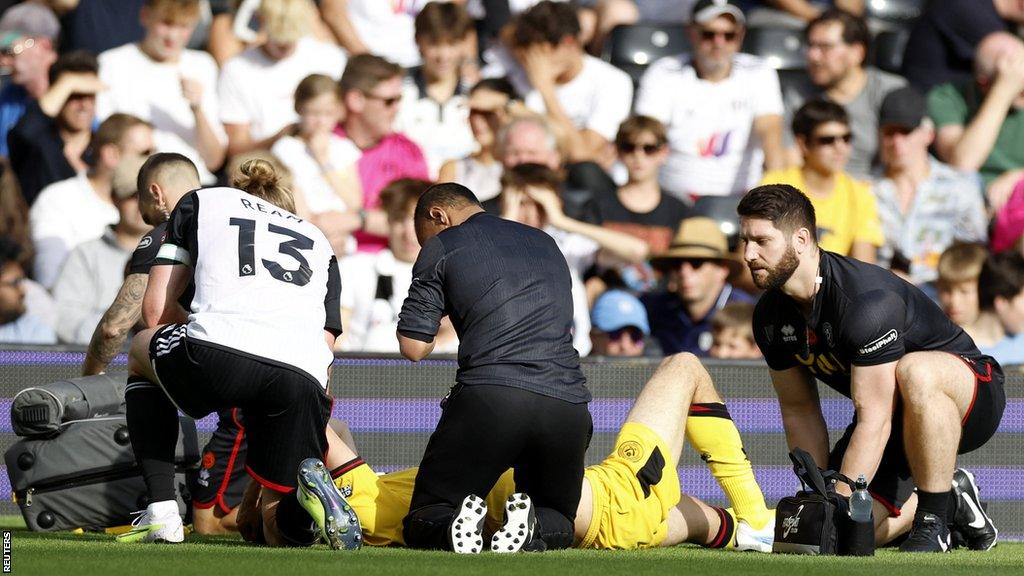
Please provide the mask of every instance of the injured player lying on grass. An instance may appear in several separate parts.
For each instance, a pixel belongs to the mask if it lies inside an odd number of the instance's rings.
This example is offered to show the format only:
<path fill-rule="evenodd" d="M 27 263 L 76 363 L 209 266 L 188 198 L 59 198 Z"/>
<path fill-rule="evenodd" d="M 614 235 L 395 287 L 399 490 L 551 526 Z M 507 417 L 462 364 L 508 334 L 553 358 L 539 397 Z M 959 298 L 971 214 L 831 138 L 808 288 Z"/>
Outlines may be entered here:
<path fill-rule="evenodd" d="M 575 524 L 575 547 L 595 549 L 633 549 L 675 545 L 686 542 L 705 546 L 771 552 L 774 527 L 773 511 L 768 509 L 744 451 L 739 434 L 707 371 L 695 356 L 685 353 L 667 357 L 642 389 L 619 432 L 614 450 L 602 463 L 586 468 Z M 378 476 L 356 453 L 354 440 L 343 425 L 339 435 L 328 430 L 331 443 L 327 461 L 337 486 L 359 516 L 364 544 L 377 546 L 403 545 L 402 520 L 407 515 L 417 469 L 412 468 Z M 530 500 L 516 493 L 512 469 L 502 476 L 488 495 L 468 496 L 451 530 L 455 551 L 479 552 L 487 541 L 493 551 L 521 550 L 543 549 L 542 543 L 530 542 L 533 525 L 524 529 L 524 541 L 518 541 L 520 516 L 525 519 Z M 678 459 L 687 440 L 701 456 L 731 502 L 732 508 L 718 508 L 681 493 L 677 472 Z M 239 529 L 247 541 L 263 541 L 255 514 L 259 490 L 248 490 L 238 512 Z M 504 526 L 506 508 L 517 511 L 509 516 L 509 526 Z"/>

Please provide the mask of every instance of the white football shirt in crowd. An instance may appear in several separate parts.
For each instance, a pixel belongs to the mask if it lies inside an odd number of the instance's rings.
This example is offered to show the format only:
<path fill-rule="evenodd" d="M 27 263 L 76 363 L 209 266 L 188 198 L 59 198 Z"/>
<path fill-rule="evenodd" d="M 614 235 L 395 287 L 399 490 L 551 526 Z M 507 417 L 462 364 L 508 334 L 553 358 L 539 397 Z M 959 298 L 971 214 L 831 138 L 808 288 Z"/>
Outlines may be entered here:
<path fill-rule="evenodd" d="M 321 74 L 339 79 L 348 59 L 338 46 L 307 37 L 298 40 L 294 53 L 279 61 L 272 60 L 258 47 L 251 48 L 225 62 L 219 78 L 220 120 L 225 124 L 248 124 L 253 138 L 259 140 L 272 136 L 289 124 L 297 122 L 298 116 L 294 109 L 294 92 L 300 82 L 307 76 L 313 74 Z"/>
<path fill-rule="evenodd" d="M 345 211 L 349 209 L 325 177 L 322 168 L 313 156 L 305 142 L 299 138 L 288 136 L 278 140 L 270 150 L 291 172 L 295 187 L 302 195 L 311 214 L 319 214 L 332 211 Z M 331 168 L 341 170 L 354 167 L 363 152 L 350 140 L 333 134 L 330 139 L 328 152 Z"/>
<path fill-rule="evenodd" d="M 556 88 L 558 103 L 577 129 L 590 129 L 612 142 L 621 123 L 629 116 L 633 95 L 632 82 L 628 74 L 606 62 L 589 55 L 583 55 L 583 64 L 579 73 L 570 81 Z M 543 99 L 530 83 L 525 72 L 506 50 L 497 50 L 496 61 L 486 67 L 482 72 L 485 77 L 500 77 L 506 75 L 517 91 L 522 96 L 527 107 L 541 114 L 547 112 Z"/>
<path fill-rule="evenodd" d="M 132 43 L 103 52 L 99 57 L 100 70 L 99 77 L 110 89 L 99 93 L 97 100 L 97 115 L 101 120 L 116 112 L 128 113 L 152 123 L 154 127 L 154 141 L 158 151 L 180 153 L 191 159 L 199 169 L 201 181 L 206 184 L 214 183 L 215 178 L 203 161 L 195 145 L 195 117 L 182 92 L 181 81 L 182 76 L 197 80 L 203 87 L 201 109 L 221 142 L 226 145 L 226 138 L 220 119 L 217 89 L 218 68 L 213 58 L 207 52 L 185 49 L 177 63 L 163 63 L 153 60 L 142 51 L 138 44 Z"/>
<path fill-rule="evenodd" d="M 758 57 L 741 53 L 735 56 L 730 77 L 720 82 L 709 82 L 698 78 L 688 55 L 671 56 L 660 59 L 651 65 L 640 80 L 635 108 L 636 113 L 656 118 L 667 125 L 670 156 L 660 174 L 660 183 L 665 190 L 681 198 L 690 194 L 722 196 L 741 193 L 758 184 L 761 177 L 764 156 L 760 141 L 752 131 L 754 119 L 763 116 L 784 114 L 778 74 Z"/>
<path fill-rule="evenodd" d="M 419 65 L 422 61 L 414 38 L 415 32 L 414 23 L 415 17 L 429 0 L 348 0 L 348 16 L 360 39 L 371 53 L 407 68 Z"/>
<path fill-rule="evenodd" d="M 112 203 L 105 201 L 96 194 L 84 173 L 74 177 L 54 183 L 43 189 L 30 209 L 29 216 L 32 240 L 36 250 L 33 268 L 33 277 L 47 289 L 52 288 L 67 257 L 73 249 L 85 242 L 100 238 L 108 227 L 119 222 L 119 213 Z"/>

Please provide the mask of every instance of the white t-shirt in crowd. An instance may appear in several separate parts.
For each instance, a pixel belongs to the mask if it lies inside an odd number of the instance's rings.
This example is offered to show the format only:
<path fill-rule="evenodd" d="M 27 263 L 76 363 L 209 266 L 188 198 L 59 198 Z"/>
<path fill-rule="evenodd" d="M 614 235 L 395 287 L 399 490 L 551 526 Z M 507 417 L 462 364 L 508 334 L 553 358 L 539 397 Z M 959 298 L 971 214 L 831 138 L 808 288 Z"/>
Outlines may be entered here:
<path fill-rule="evenodd" d="M 426 157 L 431 176 L 436 177 L 441 165 L 448 160 L 462 159 L 476 151 L 477 145 L 469 125 L 469 107 L 465 88 L 460 86 L 459 90 L 446 103 L 440 103 L 430 98 L 426 92 L 426 86 L 421 71 L 415 70 L 406 77 L 403 88 L 401 106 L 395 122 L 395 131 L 404 134 L 420 146 Z"/>
<path fill-rule="evenodd" d="M 596 242 L 582 235 L 566 232 L 551 226 L 547 226 L 542 229 L 553 238 L 566 259 L 571 274 L 571 287 L 574 310 L 573 319 L 573 346 L 581 357 L 588 355 L 593 347 L 590 338 L 591 325 L 589 305 L 583 280 L 583 274 L 594 262 L 600 247 Z"/>
<path fill-rule="evenodd" d="M 100 80 L 110 88 L 97 96 L 96 109 L 99 118 L 105 118 L 116 112 L 123 112 L 134 115 L 153 124 L 153 139 L 159 152 L 177 152 L 186 156 L 195 163 L 203 184 L 211 184 L 216 180 L 207 167 L 195 146 L 195 117 L 181 90 L 182 76 L 199 81 L 203 88 L 202 110 L 221 142 L 227 144 L 227 137 L 220 123 L 220 109 L 217 96 L 217 64 L 208 53 L 197 50 L 184 50 L 177 62 L 158 62 L 145 54 L 137 44 L 126 44 L 100 54 Z"/>
<path fill-rule="evenodd" d="M 571 81 L 556 88 L 557 98 L 563 110 L 577 129 L 590 129 L 612 142 L 620 125 L 629 115 L 633 96 L 632 80 L 625 72 L 597 58 L 584 54 L 582 69 Z M 542 97 L 529 82 L 525 72 L 506 50 L 498 50 L 496 61 L 483 69 L 483 75 L 487 77 L 498 77 L 507 75 L 517 92 L 522 96 L 527 107 L 539 113 L 545 113 L 546 109 Z"/>
<path fill-rule="evenodd" d="M 681 198 L 689 194 L 722 196 L 742 193 L 760 181 L 764 156 L 760 141 L 752 131 L 754 118 L 784 114 L 778 74 L 758 57 L 741 53 L 734 57 L 731 75 L 723 81 L 713 83 L 699 79 L 688 55 L 671 56 L 660 59 L 650 66 L 641 79 L 635 109 L 637 114 L 652 116 L 666 124 L 671 152 L 659 178 L 663 189 Z"/>
<path fill-rule="evenodd" d="M 289 124 L 296 122 L 299 118 L 294 109 L 294 92 L 299 83 L 309 74 L 322 74 L 338 79 L 343 72 L 347 59 L 344 52 L 337 46 L 305 36 L 297 42 L 295 50 L 291 55 L 279 61 L 272 60 L 258 47 L 251 48 L 232 58 L 225 63 L 219 79 L 220 119 L 224 124 L 248 124 L 253 138 L 259 140 L 273 135 Z"/>
<path fill-rule="evenodd" d="M 422 61 L 414 38 L 415 33 L 414 24 L 415 17 L 430 0 L 348 0 L 348 16 L 360 39 L 371 53 L 407 68 L 419 65 Z"/>
<path fill-rule="evenodd" d="M 332 211 L 344 211 L 349 209 L 335 191 L 325 177 L 319 164 L 315 159 L 304 141 L 297 137 L 287 136 L 278 140 L 270 150 L 291 172 L 295 187 L 303 196 L 307 207 L 311 213 L 316 214 Z M 361 150 L 350 140 L 333 134 L 329 141 L 329 150 L 330 164 L 334 169 L 342 170 L 354 166 L 361 156 Z"/>
<path fill-rule="evenodd" d="M 51 289 L 69 252 L 84 242 L 100 238 L 108 227 L 119 222 L 119 213 L 112 203 L 105 201 L 96 194 L 88 180 L 86 174 L 82 173 L 74 177 L 51 184 L 42 190 L 30 210 L 29 214 L 32 239 L 37 252 L 34 262 L 34 278 L 47 289 Z"/>

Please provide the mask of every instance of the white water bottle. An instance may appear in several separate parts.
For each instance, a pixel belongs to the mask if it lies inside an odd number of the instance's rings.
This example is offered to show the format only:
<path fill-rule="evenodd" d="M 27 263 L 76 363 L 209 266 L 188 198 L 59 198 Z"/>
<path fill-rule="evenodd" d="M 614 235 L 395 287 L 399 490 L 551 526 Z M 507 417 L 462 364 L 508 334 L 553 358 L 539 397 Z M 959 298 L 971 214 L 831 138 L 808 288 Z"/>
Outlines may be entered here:
<path fill-rule="evenodd" d="M 871 522 L 872 514 L 872 498 L 867 489 L 867 484 L 865 476 L 862 473 L 854 484 L 854 490 L 849 500 L 849 516 L 855 522 Z"/>

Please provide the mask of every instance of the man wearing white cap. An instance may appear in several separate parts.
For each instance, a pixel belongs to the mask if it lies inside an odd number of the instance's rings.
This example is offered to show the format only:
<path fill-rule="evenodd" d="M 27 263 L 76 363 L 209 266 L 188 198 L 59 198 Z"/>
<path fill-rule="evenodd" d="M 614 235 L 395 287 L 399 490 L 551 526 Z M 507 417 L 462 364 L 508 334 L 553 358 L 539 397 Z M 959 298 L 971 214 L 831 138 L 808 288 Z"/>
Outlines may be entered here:
<path fill-rule="evenodd" d="M 635 109 L 637 113 L 657 118 L 667 126 L 671 153 L 660 177 L 661 187 L 678 197 L 708 195 L 722 196 L 741 193 L 759 181 L 763 167 L 774 169 L 785 167 L 782 140 L 782 120 L 783 106 L 777 73 L 758 57 L 738 53 L 745 31 L 745 18 L 741 9 L 729 0 L 699 0 L 694 6 L 688 32 L 693 53 L 665 57 L 652 64 L 641 79 Z"/>

